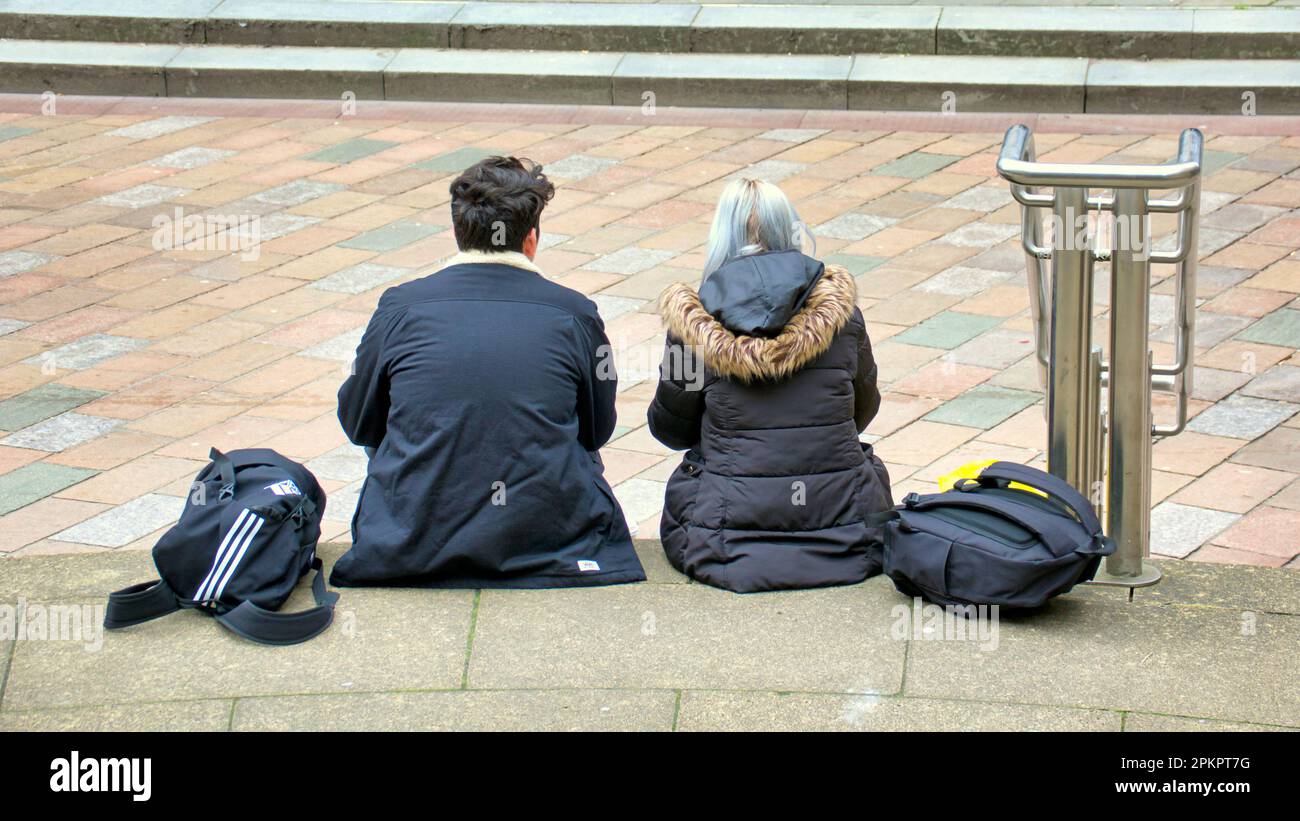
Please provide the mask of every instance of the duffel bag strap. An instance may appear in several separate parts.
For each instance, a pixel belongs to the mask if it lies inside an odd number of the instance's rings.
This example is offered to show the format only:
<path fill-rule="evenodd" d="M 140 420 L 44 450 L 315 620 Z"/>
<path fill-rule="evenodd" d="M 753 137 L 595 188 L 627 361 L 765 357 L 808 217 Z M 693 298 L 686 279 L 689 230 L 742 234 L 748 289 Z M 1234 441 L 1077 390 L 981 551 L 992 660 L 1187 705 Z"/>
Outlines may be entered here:
<path fill-rule="evenodd" d="M 109 629 L 123 628 L 161 617 L 181 609 L 182 605 L 181 601 L 174 591 L 162 579 L 140 583 L 110 594 L 105 613 L 104 628 Z"/>
<path fill-rule="evenodd" d="M 289 645 L 304 642 L 323 632 L 332 622 L 334 606 L 338 599 L 338 593 L 326 591 L 322 561 L 318 558 L 313 558 L 312 567 L 316 572 L 312 585 L 313 593 L 317 606 L 307 610 L 291 613 L 282 613 L 264 609 L 250 601 L 244 601 L 228 612 L 216 617 L 217 621 L 233 632 L 254 642 L 270 645 Z"/>
<path fill-rule="evenodd" d="M 220 474 L 222 483 L 219 494 L 219 500 L 225 500 L 233 498 L 236 484 L 235 468 L 230 458 L 214 447 L 210 449 L 209 457 L 217 467 Z"/>
<path fill-rule="evenodd" d="M 984 469 L 979 476 L 979 481 L 996 480 L 1014 481 L 1040 490 L 1067 506 L 1075 515 L 1093 537 L 1101 533 L 1102 527 L 1091 504 L 1075 489 L 1065 481 L 1051 474 L 1020 464 L 1002 461 L 998 461 Z"/>

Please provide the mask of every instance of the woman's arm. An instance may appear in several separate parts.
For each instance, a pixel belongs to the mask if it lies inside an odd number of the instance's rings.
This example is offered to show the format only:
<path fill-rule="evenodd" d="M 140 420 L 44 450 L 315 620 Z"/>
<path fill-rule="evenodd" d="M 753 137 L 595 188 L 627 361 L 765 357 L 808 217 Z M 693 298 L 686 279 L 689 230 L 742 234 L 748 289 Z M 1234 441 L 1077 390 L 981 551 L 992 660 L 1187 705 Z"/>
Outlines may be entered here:
<path fill-rule="evenodd" d="M 660 377 L 655 396 L 648 410 L 648 421 L 652 435 L 666 446 L 680 451 L 694 447 L 699 443 L 704 404 L 704 388 L 705 380 L 703 364 L 689 347 L 670 335 L 666 342 Z"/>
<path fill-rule="evenodd" d="M 853 322 L 860 329 L 860 338 L 857 352 L 858 358 L 854 382 L 854 408 L 855 423 L 859 433 L 863 432 L 871 421 L 877 415 L 881 401 L 881 396 L 877 386 L 878 373 L 864 319 L 859 309 L 855 308 Z"/>

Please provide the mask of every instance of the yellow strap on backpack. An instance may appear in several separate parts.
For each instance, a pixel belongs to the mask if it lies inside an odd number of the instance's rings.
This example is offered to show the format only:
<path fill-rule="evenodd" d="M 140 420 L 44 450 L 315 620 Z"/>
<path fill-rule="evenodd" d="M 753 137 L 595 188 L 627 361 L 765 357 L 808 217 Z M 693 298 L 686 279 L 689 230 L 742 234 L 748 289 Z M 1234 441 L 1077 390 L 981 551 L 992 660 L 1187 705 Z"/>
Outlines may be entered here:
<path fill-rule="evenodd" d="M 945 492 L 953 488 L 957 481 L 961 479 L 970 479 L 975 480 L 984 469 L 998 461 L 1003 461 L 996 459 L 989 459 L 983 461 L 967 463 L 962 465 L 938 478 L 939 492 Z M 1028 491 L 1046 497 L 1046 493 L 1036 488 L 1016 482 L 1012 482 L 1007 486 L 1014 489 Z"/>

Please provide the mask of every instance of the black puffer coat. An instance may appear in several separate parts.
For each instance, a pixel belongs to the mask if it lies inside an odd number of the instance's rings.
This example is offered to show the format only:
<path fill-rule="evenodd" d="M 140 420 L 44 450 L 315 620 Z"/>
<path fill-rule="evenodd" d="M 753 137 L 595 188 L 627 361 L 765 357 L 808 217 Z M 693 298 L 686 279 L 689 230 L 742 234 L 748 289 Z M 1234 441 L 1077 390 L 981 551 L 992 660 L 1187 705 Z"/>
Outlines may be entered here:
<path fill-rule="evenodd" d="M 888 473 L 859 435 L 878 411 L 877 372 L 852 276 L 841 267 L 827 266 L 794 250 L 739 257 L 715 271 L 697 293 L 685 285 L 670 286 L 660 301 L 668 335 L 660 383 L 648 414 L 651 432 L 665 446 L 688 450 L 668 485 L 660 532 L 667 557 L 675 568 L 702 582 L 740 592 L 858 583 L 880 571 L 880 529 L 866 525 L 866 516 L 892 507 Z"/>

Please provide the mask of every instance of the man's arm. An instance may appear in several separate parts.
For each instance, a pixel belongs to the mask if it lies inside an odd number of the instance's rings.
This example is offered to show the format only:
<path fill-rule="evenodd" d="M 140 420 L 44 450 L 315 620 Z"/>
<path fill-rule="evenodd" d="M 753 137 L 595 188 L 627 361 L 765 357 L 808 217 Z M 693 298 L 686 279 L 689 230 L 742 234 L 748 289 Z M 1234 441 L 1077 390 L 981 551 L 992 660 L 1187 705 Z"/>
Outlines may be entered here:
<path fill-rule="evenodd" d="M 338 391 L 338 418 L 345 433 L 353 444 L 377 448 L 385 436 L 390 403 L 387 364 L 384 359 L 384 340 L 393 322 L 393 314 L 377 312 L 372 317 L 358 346 L 350 375 Z"/>
<path fill-rule="evenodd" d="M 580 381 L 577 407 L 579 419 L 579 440 L 586 450 L 593 453 L 608 442 L 613 433 L 616 423 L 617 376 L 612 348 L 605 334 L 603 322 L 597 314 L 594 321 L 580 317 L 574 319 L 580 332 L 578 337 L 584 347 L 582 368 L 583 376 Z"/>

